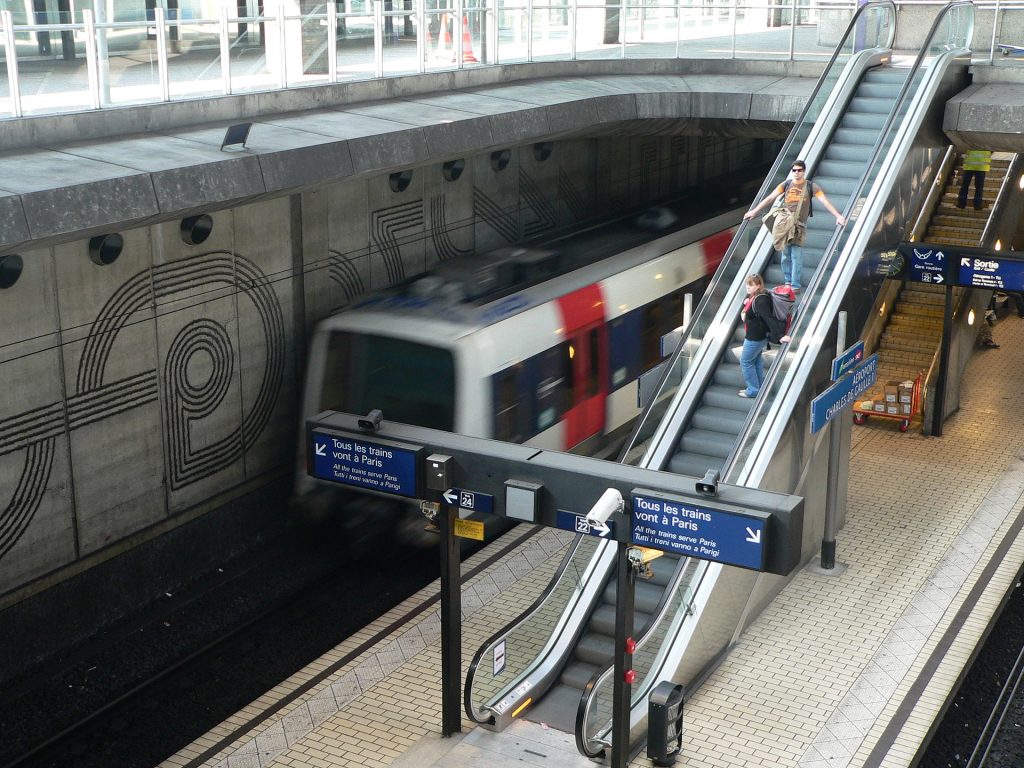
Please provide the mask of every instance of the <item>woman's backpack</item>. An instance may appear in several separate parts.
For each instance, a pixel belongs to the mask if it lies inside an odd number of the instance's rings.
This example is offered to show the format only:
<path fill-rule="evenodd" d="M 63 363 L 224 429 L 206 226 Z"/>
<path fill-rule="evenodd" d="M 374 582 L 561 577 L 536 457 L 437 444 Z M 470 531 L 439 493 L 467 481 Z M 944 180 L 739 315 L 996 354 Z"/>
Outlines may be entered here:
<path fill-rule="evenodd" d="M 787 336 L 792 322 L 792 313 L 795 302 L 795 294 L 791 286 L 777 286 L 768 293 L 772 304 L 772 311 L 770 316 L 762 318 L 767 326 L 767 339 L 773 343 L 781 343 L 782 337 Z"/>

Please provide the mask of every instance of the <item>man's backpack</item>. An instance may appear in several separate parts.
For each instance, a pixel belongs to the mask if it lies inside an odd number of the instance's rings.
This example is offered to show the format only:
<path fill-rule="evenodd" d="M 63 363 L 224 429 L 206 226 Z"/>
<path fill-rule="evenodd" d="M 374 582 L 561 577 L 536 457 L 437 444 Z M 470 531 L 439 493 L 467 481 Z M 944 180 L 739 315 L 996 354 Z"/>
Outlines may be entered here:
<path fill-rule="evenodd" d="M 781 343 L 782 337 L 788 335 L 792 320 L 792 312 L 795 301 L 795 294 L 792 288 L 788 286 L 777 286 L 768 293 L 772 303 L 772 311 L 770 316 L 763 318 L 767 327 L 767 339 L 773 343 Z"/>

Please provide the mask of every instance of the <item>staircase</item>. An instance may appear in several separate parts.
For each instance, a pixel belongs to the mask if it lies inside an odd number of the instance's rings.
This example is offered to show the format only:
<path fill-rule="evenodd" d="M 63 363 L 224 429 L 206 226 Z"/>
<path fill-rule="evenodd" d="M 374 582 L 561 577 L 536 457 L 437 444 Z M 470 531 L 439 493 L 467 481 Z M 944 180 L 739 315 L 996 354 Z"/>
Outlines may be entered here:
<path fill-rule="evenodd" d="M 919 372 L 930 368 L 933 356 L 941 341 L 945 288 L 941 286 L 914 283 L 904 285 L 895 303 L 893 311 L 881 336 L 878 351 L 879 360 L 878 381 L 883 384 L 887 381 L 896 379 L 902 381 L 914 379 Z M 870 393 L 864 398 L 872 399 Z"/>
<path fill-rule="evenodd" d="M 970 187 L 966 206 L 963 210 L 957 207 L 958 196 L 963 177 L 962 156 L 950 176 L 939 205 L 933 215 L 922 241 L 928 243 L 977 247 L 979 243 L 993 204 L 1007 172 L 1009 161 L 992 158 L 990 171 L 986 175 L 983 192 L 983 207 L 979 210 L 973 209 L 974 183 Z"/>

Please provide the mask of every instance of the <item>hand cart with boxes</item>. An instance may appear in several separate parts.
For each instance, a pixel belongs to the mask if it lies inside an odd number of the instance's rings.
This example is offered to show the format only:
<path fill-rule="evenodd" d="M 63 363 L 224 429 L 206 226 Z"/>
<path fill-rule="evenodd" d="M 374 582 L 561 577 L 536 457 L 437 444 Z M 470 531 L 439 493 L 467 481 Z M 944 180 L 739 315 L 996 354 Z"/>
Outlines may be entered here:
<path fill-rule="evenodd" d="M 914 380 L 899 381 L 895 380 L 888 381 L 881 387 L 877 386 L 868 392 L 865 398 L 854 403 L 852 407 L 854 424 L 863 425 L 871 416 L 898 420 L 900 432 L 906 432 L 912 421 L 921 411 L 921 388 L 923 372 L 919 372 Z"/>

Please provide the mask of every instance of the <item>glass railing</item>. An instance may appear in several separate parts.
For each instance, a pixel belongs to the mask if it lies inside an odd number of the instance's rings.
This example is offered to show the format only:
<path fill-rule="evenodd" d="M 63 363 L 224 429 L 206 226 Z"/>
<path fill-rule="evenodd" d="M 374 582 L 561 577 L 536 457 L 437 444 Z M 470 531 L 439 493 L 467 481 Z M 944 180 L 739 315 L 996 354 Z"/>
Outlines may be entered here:
<path fill-rule="evenodd" d="M 700 304 L 650 404 L 628 442 L 623 459 L 628 463 L 637 463 L 641 461 L 666 417 L 680 387 L 700 353 L 703 340 L 716 329 L 716 318 L 760 232 L 760 223 L 757 219 L 741 224 Z M 786 179 L 793 161 L 799 157 L 850 57 L 860 51 L 874 49 L 885 50 L 891 47 L 896 31 L 896 8 L 892 0 L 877 0 L 859 8 L 847 27 L 772 168 L 755 198 L 756 203 Z"/>
<path fill-rule="evenodd" d="M 574 0 L 554 3 L 525 0 L 349 0 L 315 6 L 310 13 L 292 14 L 270 3 L 261 15 L 236 16 L 234 4 L 178 9 L 99 6 L 58 13 L 0 10 L 0 118 L 68 112 L 328 84 L 520 62 L 642 58 L 751 59 L 825 61 L 834 50 L 842 29 L 857 8 L 854 1 L 775 0 L 753 3 L 742 0 L 650 0 L 607 4 Z"/>
<path fill-rule="evenodd" d="M 605 542 L 597 537 L 577 536 L 552 582 L 532 607 L 481 645 L 468 670 L 464 695 L 466 713 L 477 723 L 489 721 L 494 713 L 490 710 L 505 693 L 513 689 L 551 653 L 568 614 L 585 596 L 585 587 L 598 546 L 604 546 Z M 495 665 L 487 662 L 499 644 L 504 644 L 504 666 Z"/>
<path fill-rule="evenodd" d="M 809 328 L 824 300 L 833 305 L 838 299 L 834 294 L 838 289 L 832 277 L 851 258 L 856 258 L 858 254 L 846 251 L 851 234 L 861 229 L 852 224 L 858 219 L 881 169 L 888 158 L 888 150 L 903 129 L 909 111 L 915 104 L 922 87 L 928 80 L 927 64 L 946 52 L 968 54 L 966 46 L 973 33 L 974 5 L 970 0 L 949 3 L 935 20 L 923 46 L 907 74 L 903 85 L 879 132 L 879 136 L 865 162 L 865 170 L 854 188 L 844 213 L 850 224 L 837 228 L 825 251 L 825 255 L 803 295 L 801 309 L 794 320 L 791 332 L 798 354 L 781 355 L 769 373 L 755 406 L 754 415 L 748 422 L 738 441 L 734 454 L 727 459 L 725 477 L 727 482 L 737 482 L 738 476 L 745 470 L 768 418 L 775 409 L 766 405 L 779 402 L 788 371 L 801 357 L 802 347 L 814 354 L 824 341 L 809 334 Z"/>

